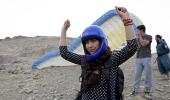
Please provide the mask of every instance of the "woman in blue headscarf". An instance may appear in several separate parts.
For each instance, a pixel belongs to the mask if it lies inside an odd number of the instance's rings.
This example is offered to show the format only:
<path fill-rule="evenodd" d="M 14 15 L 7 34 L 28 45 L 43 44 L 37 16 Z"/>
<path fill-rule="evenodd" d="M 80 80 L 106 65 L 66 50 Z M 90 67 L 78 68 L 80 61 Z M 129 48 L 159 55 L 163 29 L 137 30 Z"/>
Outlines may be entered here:
<path fill-rule="evenodd" d="M 163 40 L 161 35 L 157 35 L 156 34 L 155 39 L 157 43 L 157 44 L 156 48 L 158 57 L 157 58 L 157 62 L 159 71 L 163 77 L 165 79 L 169 79 L 170 65 L 170 60 L 168 55 L 169 51 L 169 48 L 167 44 L 164 39 Z"/>
<path fill-rule="evenodd" d="M 118 66 L 134 55 L 137 49 L 137 42 L 134 35 L 135 34 L 132 26 L 133 22 L 128 13 L 126 9 L 122 7 L 116 7 L 116 10 L 118 14 L 121 18 L 124 24 L 126 33 L 127 46 L 115 53 L 113 53 L 108 45 L 105 33 L 99 26 L 93 25 L 90 26 L 85 29 L 82 34 L 81 38 L 85 54 L 86 55 L 81 55 L 68 51 L 66 44 L 66 32 L 67 30 L 70 26 L 70 21 L 68 20 L 65 21 L 63 26 L 62 28 L 60 40 L 60 48 L 59 46 L 61 56 L 65 59 L 71 62 L 76 64 L 81 65 L 82 72 L 81 75 L 82 78 L 80 91 L 78 96 L 75 100 L 118 100 L 116 97 L 115 93 L 116 81 L 116 76 L 118 68 Z"/>

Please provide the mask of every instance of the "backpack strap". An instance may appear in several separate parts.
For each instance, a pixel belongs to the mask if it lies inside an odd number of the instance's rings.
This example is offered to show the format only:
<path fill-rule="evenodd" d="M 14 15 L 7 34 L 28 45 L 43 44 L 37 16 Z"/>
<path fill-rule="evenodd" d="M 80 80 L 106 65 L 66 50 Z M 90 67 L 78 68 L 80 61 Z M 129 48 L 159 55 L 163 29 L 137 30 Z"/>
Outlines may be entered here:
<path fill-rule="evenodd" d="M 162 39 L 164 46 L 164 48 L 167 54 L 168 54 L 170 50 L 165 40 L 163 39 Z"/>
<path fill-rule="evenodd" d="M 120 67 L 116 67 L 118 68 L 115 68 L 116 72 L 116 81 L 115 86 L 116 84 L 115 89 L 115 94 L 116 100 L 123 100 L 123 95 L 122 94 L 124 87 L 124 75 L 122 69 Z M 108 84 L 108 94 L 107 92 L 109 98 L 109 95 L 112 95 L 109 93 L 110 91 L 109 79 L 110 75 L 108 74 L 110 74 L 109 70 L 110 72 L 110 68 L 114 67 L 110 64 L 112 64 L 112 56 L 110 56 L 108 60 L 104 63 L 104 69 L 103 73 L 105 76 L 108 82 L 107 84 Z M 108 99 L 110 100 L 112 98 Z"/>

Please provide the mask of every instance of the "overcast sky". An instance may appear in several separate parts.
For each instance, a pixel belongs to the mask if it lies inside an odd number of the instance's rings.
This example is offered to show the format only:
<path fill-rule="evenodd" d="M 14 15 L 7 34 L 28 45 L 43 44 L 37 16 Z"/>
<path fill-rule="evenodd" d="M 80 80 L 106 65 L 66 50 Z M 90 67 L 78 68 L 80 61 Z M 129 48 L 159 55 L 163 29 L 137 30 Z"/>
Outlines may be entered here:
<path fill-rule="evenodd" d="M 91 24 L 102 15 L 106 12 L 112 9 L 116 6 L 123 6 L 127 8 L 129 12 L 133 13 L 141 19 L 147 28 L 146 33 L 153 35 L 153 49 L 155 45 L 154 35 L 161 34 L 167 41 L 169 46 L 170 44 L 170 30 L 170 15 L 169 11 L 170 7 L 168 1 L 169 0 L 0 0 L 0 38 L 13 37 L 18 35 L 29 36 L 60 36 L 60 31 L 64 21 L 68 18 L 71 22 L 71 26 L 68 32 L 68 36 L 73 37 L 77 37 L 80 35 L 84 28 Z"/>

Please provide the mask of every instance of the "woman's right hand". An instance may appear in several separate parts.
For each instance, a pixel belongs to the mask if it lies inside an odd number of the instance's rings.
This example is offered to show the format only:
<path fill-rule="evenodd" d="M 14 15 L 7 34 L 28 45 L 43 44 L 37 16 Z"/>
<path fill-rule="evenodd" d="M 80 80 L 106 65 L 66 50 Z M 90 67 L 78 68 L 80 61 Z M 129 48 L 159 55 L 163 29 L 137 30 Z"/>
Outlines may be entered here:
<path fill-rule="evenodd" d="M 70 21 L 67 19 L 64 23 L 64 24 L 61 30 L 61 35 L 59 45 L 62 46 L 66 46 L 67 45 L 66 40 L 66 34 L 67 30 L 70 26 Z"/>
<path fill-rule="evenodd" d="M 70 26 L 70 21 L 67 19 L 64 23 L 63 28 L 62 26 L 62 31 L 67 31 L 67 30 Z"/>

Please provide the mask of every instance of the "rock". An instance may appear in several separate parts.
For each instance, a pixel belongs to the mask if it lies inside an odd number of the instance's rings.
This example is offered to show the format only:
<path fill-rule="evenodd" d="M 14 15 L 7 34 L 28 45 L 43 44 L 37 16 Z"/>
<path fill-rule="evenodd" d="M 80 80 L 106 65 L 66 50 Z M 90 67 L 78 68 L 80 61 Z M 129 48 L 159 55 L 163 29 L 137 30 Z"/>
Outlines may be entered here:
<path fill-rule="evenodd" d="M 48 37 L 40 36 L 31 38 L 27 38 L 22 36 L 11 38 L 12 39 L 0 41 L 0 46 L 4 48 L 0 48 L 0 91 L 1 89 L 0 96 L 0 100 L 57 100 L 73 100 L 80 88 L 79 76 L 81 71 L 80 66 L 58 67 L 54 66 L 50 68 L 44 69 L 39 69 L 34 70 L 30 67 L 34 61 L 42 56 L 46 53 L 58 48 L 59 38 L 55 37 Z M 154 81 L 153 86 L 153 100 L 170 100 L 170 80 L 159 80 L 160 76 L 158 69 L 157 64 L 154 64 L 153 67 L 153 76 Z M 124 96 L 125 100 L 134 100 L 134 98 L 128 95 L 131 93 L 132 83 L 134 78 L 135 66 L 134 68 L 135 55 L 132 58 L 128 60 L 120 66 L 122 68 L 125 75 L 125 81 Z M 143 94 L 144 82 L 142 80 L 141 85 L 141 98 Z M 153 59 L 157 58 L 155 54 L 152 55 Z M 136 99 L 147 100 L 142 98 L 142 99 L 137 97 Z M 73 40 L 69 38 L 68 43 Z M 144 74 L 142 78 L 144 79 Z"/>
<path fill-rule="evenodd" d="M 35 96 L 33 96 L 26 99 L 27 100 L 35 100 Z"/>
<path fill-rule="evenodd" d="M 33 89 L 28 87 L 24 88 L 23 87 L 23 92 L 27 93 L 28 94 L 32 93 L 33 91 Z"/>
<path fill-rule="evenodd" d="M 159 92 L 163 92 L 165 90 L 163 89 L 155 89 L 159 91 Z"/>

